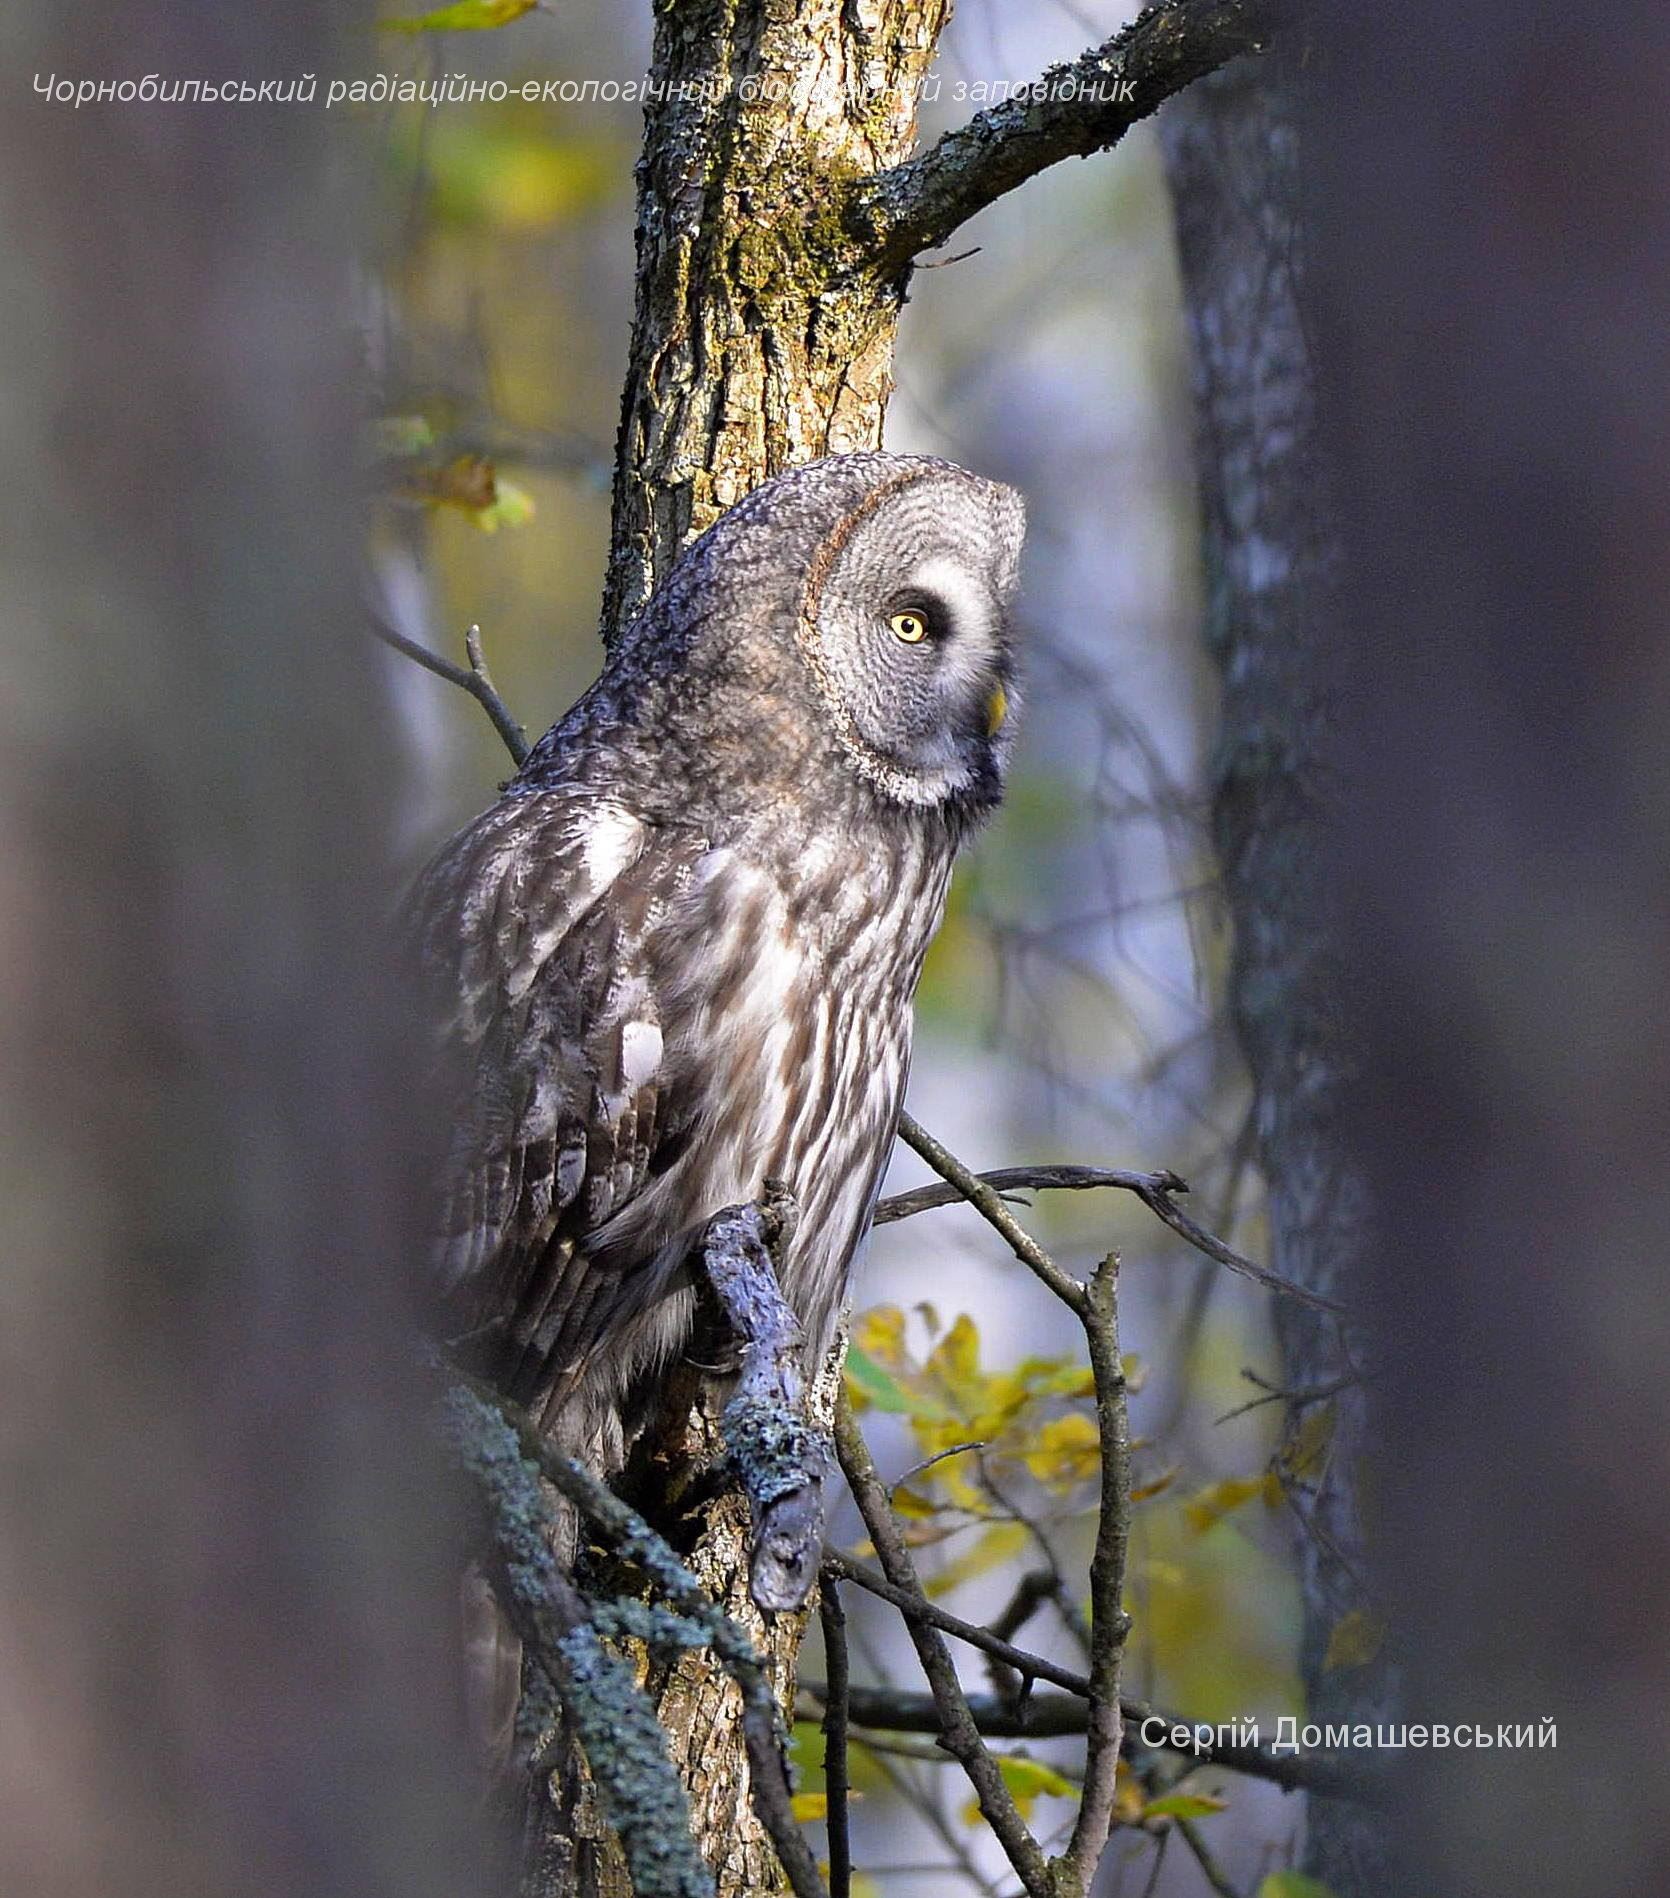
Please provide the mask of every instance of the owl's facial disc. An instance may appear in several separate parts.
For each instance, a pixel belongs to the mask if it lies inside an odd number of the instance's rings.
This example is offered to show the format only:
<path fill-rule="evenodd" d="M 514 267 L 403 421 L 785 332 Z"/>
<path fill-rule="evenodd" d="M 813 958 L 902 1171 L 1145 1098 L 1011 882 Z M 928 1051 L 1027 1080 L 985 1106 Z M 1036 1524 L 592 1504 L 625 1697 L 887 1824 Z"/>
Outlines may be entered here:
<path fill-rule="evenodd" d="M 820 654 L 837 714 L 837 733 L 861 769 L 894 795 L 913 803 L 931 804 L 972 789 L 995 798 L 1007 752 L 1006 723 L 1014 688 L 1008 613 L 1022 528 L 1019 500 L 1010 491 L 957 471 L 913 481 L 884 498 L 855 528 L 830 569 L 817 613 Z"/>

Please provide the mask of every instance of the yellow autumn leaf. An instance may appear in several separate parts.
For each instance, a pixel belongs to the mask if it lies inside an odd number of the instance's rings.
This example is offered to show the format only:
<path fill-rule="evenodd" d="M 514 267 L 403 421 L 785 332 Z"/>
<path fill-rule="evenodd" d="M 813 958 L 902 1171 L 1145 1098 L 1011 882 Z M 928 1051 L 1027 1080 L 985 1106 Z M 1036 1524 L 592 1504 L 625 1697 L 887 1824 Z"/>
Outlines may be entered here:
<path fill-rule="evenodd" d="M 512 23 L 539 4 L 539 0 L 453 0 L 453 3 L 421 15 L 387 20 L 381 23 L 384 30 L 406 34 L 463 30 L 484 30 L 497 28 Z"/>
<path fill-rule="evenodd" d="M 1046 1763 L 1018 1755 L 1000 1756 L 998 1763 L 1000 1772 L 1022 1818 L 1030 1819 L 1033 1807 L 1040 1796 L 1078 1798 L 1079 1788 Z M 961 1811 L 964 1822 L 973 1825 L 984 1819 L 977 1800 L 970 1800 Z"/>
<path fill-rule="evenodd" d="M 1343 1669 L 1365 1666 L 1379 1654 L 1386 1636 L 1385 1624 L 1379 1617 L 1366 1610 L 1353 1610 L 1344 1615 L 1331 1630 L 1324 1657 L 1324 1670 Z"/>
<path fill-rule="evenodd" d="M 976 1537 L 968 1548 L 925 1582 L 925 1591 L 929 1597 L 938 1597 L 1014 1559 L 1026 1546 L 1029 1534 L 1023 1524 L 1012 1522 L 1000 1522 L 988 1526 Z"/>
<path fill-rule="evenodd" d="M 1226 1809 L 1227 1801 L 1205 1794 L 1180 1792 L 1166 1795 L 1147 1804 L 1143 1817 L 1150 1819 L 1167 1817 L 1191 1820 L 1206 1817 Z"/>
<path fill-rule="evenodd" d="M 489 458 L 475 454 L 463 454 L 442 465 L 429 465 L 406 470 L 402 478 L 403 491 L 433 507 L 449 506 L 473 514 L 494 504 L 497 486 L 495 466 Z"/>
<path fill-rule="evenodd" d="M 983 1379 L 978 1408 L 966 1421 L 970 1435 L 986 1441 L 999 1440 L 1033 1400 L 1035 1392 L 1018 1372 L 994 1373 Z"/>
<path fill-rule="evenodd" d="M 480 530 L 486 533 L 496 532 L 501 527 L 516 527 L 524 524 L 534 516 L 535 507 L 531 496 L 518 486 L 499 478 L 495 482 L 494 500 L 470 516 Z"/>
<path fill-rule="evenodd" d="M 973 1320 L 965 1314 L 960 1314 L 934 1348 L 924 1366 L 925 1371 L 940 1378 L 951 1392 L 958 1397 L 976 1388 L 979 1378 L 979 1334 Z"/>
<path fill-rule="evenodd" d="M 828 1794 L 821 1792 L 811 1793 L 797 1793 L 792 1796 L 792 1813 L 796 1822 L 803 1824 L 825 1820 L 828 1812 Z"/>
<path fill-rule="evenodd" d="M 1041 1481 L 1059 1490 L 1067 1490 L 1095 1477 L 1100 1469 L 1100 1441 L 1096 1423 L 1083 1412 L 1074 1412 L 1045 1422 L 1021 1458 L 1029 1471 Z"/>
<path fill-rule="evenodd" d="M 1174 1482 L 1179 1472 L 1174 1466 L 1146 1482 L 1133 1487 L 1130 1494 L 1130 1500 L 1133 1504 L 1148 1500 L 1168 1490 Z"/>
<path fill-rule="evenodd" d="M 1291 1871 L 1281 1871 L 1266 1875 L 1257 1888 L 1256 1898 L 1335 1898 L 1332 1888 L 1303 1874 Z"/>
<path fill-rule="evenodd" d="M 1316 1473 L 1322 1464 L 1332 1440 L 1337 1414 L 1336 1404 L 1331 1400 L 1308 1409 L 1302 1421 L 1280 1453 L 1282 1463 L 1293 1477 L 1303 1477 Z"/>
<path fill-rule="evenodd" d="M 896 1514 L 907 1519 L 919 1520 L 932 1518 L 937 1512 L 939 1505 L 902 1485 L 892 1491 L 891 1496 L 892 1505 Z"/>
<path fill-rule="evenodd" d="M 1198 1533 L 1204 1533 L 1244 1503 L 1261 1494 L 1264 1486 L 1264 1474 L 1253 1477 L 1224 1479 L 1203 1489 L 1184 1506 L 1184 1516 L 1190 1527 Z"/>
<path fill-rule="evenodd" d="M 1116 1770 L 1116 1786 L 1114 1802 L 1114 1822 L 1119 1825 L 1134 1826 L 1141 1823 L 1145 1810 L 1146 1796 L 1141 1783 L 1125 1761 L 1121 1759 Z"/>
<path fill-rule="evenodd" d="M 852 1325 L 852 1339 L 867 1355 L 885 1368 L 896 1373 L 904 1371 L 907 1365 L 905 1345 L 905 1315 L 898 1306 L 883 1303 L 857 1315 Z"/>

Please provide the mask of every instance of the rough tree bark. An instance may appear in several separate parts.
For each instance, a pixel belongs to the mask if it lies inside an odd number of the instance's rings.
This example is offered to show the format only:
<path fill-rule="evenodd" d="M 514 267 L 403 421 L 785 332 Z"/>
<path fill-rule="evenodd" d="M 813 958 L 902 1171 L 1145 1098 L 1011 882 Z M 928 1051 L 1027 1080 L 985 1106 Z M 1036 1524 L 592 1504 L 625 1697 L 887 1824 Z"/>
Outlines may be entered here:
<path fill-rule="evenodd" d="M 31 93 L 31 81 L 326 73 L 346 10 L 324 1 L 232 11 L 206 0 L 18 0 L 1 19 L 0 399 L 7 449 L 0 466 L 0 644 L 0 1195 L 6 1232 L 0 1354 L 0 1889 L 47 1898 L 456 1898 L 477 1863 L 462 1810 L 444 1462 L 431 1457 L 410 1347 L 420 1176 L 398 1050 L 406 1034 L 376 948 L 393 870 L 384 847 L 399 777 L 383 742 L 387 694 L 352 618 L 358 533 L 348 176 L 367 170 L 344 118 L 297 106 L 65 104 Z"/>
<path fill-rule="evenodd" d="M 1235 934 L 1230 1003 L 1253 1079 L 1259 1156 L 1267 1185 L 1273 1266 L 1281 1273 L 1346 1305 L 1361 1303 L 1368 1227 L 1365 1188 L 1343 1119 L 1355 1067 L 1340 1021 L 1340 954 L 1324 839 L 1335 812 L 1338 732 L 1328 683 L 1339 630 L 1339 532 L 1316 415 L 1295 89 L 1301 84 L 1299 61 L 1287 50 L 1256 63 L 1239 61 L 1197 84 L 1164 115 L 1160 129 L 1173 193 L 1191 341 L 1206 572 L 1206 638 L 1223 676 L 1222 724 L 1214 763 L 1213 830 Z M 1369 1720 L 1390 1714 L 1391 1666 L 1384 1652 L 1363 1666 L 1329 1666 L 1329 1637 L 1346 1615 L 1374 1608 L 1364 1591 L 1360 1480 L 1371 1435 L 1369 1394 L 1359 1386 L 1335 1395 L 1332 1442 L 1313 1493 L 1293 1492 L 1304 1612 L 1300 1666 L 1311 1720 Z M 1386 1820 L 1363 1804 L 1310 1800 L 1303 1867 L 1344 1898 L 1375 1898 L 1390 1887 Z M 1340 1321 L 1287 1299 L 1274 1309 L 1287 1389 L 1300 1393 L 1331 1385 L 1352 1367 Z"/>
<path fill-rule="evenodd" d="M 825 0 L 794 8 L 700 0 L 658 9 L 652 76 L 674 94 L 649 110 L 639 168 L 637 301 L 619 441 L 603 631 L 607 642 L 632 618 L 687 541 L 770 474 L 818 456 L 879 447 L 907 266 L 877 270 L 842 220 L 842 190 L 906 158 L 915 138 L 918 89 L 950 10 L 948 0 Z"/>

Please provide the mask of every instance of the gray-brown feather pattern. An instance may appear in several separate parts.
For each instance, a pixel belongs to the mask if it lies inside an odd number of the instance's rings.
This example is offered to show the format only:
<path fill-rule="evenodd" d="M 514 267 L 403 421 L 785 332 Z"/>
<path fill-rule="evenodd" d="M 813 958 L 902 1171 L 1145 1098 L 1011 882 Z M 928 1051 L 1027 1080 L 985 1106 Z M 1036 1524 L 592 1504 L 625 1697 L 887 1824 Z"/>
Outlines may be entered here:
<path fill-rule="evenodd" d="M 596 1438 L 689 1333 L 689 1249 L 711 1214 L 783 1178 L 802 1213 L 783 1271 L 786 1292 L 814 1343 L 828 1336 L 879 1187 L 910 1060 L 911 1000 L 961 837 L 996 797 L 1003 754 L 961 700 L 946 699 L 955 768 L 919 795 L 871 709 L 862 728 L 827 702 L 850 672 L 891 573 L 956 548 L 971 566 L 992 539 L 990 591 L 1001 612 L 1020 528 L 1011 496 L 941 463 L 864 455 L 815 464 L 760 491 L 689 551 L 589 693 L 541 743 L 503 798 L 443 850 L 416 890 L 418 934 L 457 1098 L 435 1259 L 455 1330 L 485 1373 L 549 1420 L 577 1416 L 579 1439 Z M 946 695 L 1009 679 L 1001 631 L 959 650 L 973 685 L 947 673 Z M 834 569 L 820 623 L 807 628 L 807 589 L 820 564 Z M 857 682 L 860 704 L 885 703 L 892 680 Z M 916 703 L 911 743 L 933 722 Z M 807 638 L 842 642 L 808 655 Z"/>

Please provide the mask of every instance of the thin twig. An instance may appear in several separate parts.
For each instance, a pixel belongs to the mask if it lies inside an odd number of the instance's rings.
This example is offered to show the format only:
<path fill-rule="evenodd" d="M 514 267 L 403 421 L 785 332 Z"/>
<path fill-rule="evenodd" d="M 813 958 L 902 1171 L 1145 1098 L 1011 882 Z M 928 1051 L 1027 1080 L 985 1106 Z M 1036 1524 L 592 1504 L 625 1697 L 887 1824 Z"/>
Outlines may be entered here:
<path fill-rule="evenodd" d="M 891 1604 L 909 1619 L 916 1619 L 971 1645 L 1027 1680 L 1041 1680 L 1088 1699 L 1090 1688 L 1089 1677 L 1018 1647 L 992 1631 L 961 1619 L 920 1594 L 874 1575 L 868 1568 L 837 1551 L 826 1551 L 824 1561 L 825 1575 L 851 1582 Z"/>
<path fill-rule="evenodd" d="M 938 1730 L 941 1746 L 961 1763 L 973 1787 L 982 1812 L 1030 1898 L 1052 1898 L 1052 1881 L 1043 1852 L 1020 1816 L 998 1765 L 983 1741 L 953 1663 L 939 1631 L 920 1618 L 906 1621 L 940 1717 Z M 914 1596 L 921 1592 L 916 1570 L 843 1390 L 837 1411 L 836 1442 L 840 1462 L 889 1582 Z"/>
<path fill-rule="evenodd" d="M 1070 1165 L 1035 1165 L 981 1171 L 976 1177 L 1002 1195 L 1039 1190 L 1088 1190 L 1101 1188 L 1187 1192 L 1187 1183 L 1169 1169 L 1152 1172 Z M 967 1196 L 957 1187 L 945 1182 L 918 1187 L 880 1200 L 871 1223 L 878 1226 L 950 1205 L 964 1203 Z"/>
<path fill-rule="evenodd" d="M 845 1614 L 834 1578 L 825 1578 L 819 1607 L 825 1648 L 827 1692 L 823 1722 L 830 1898 L 849 1898 L 851 1882 L 849 1810 L 848 1711 L 849 1674 Z"/>
<path fill-rule="evenodd" d="M 1242 1898 L 1240 1894 L 1224 1872 L 1204 1840 L 1196 1822 L 1179 1816 L 1173 1823 L 1188 1847 L 1208 1885 L 1219 1898 Z"/>
<path fill-rule="evenodd" d="M 984 1439 L 953 1445 L 913 1464 L 888 1484 L 887 1491 L 890 1503 L 896 1495 L 897 1491 L 912 1479 L 948 1459 L 965 1453 L 981 1451 L 988 1447 Z"/>
<path fill-rule="evenodd" d="M 485 665 L 479 625 L 470 625 L 465 636 L 469 667 L 462 667 L 411 639 L 373 612 L 368 614 L 372 634 L 390 647 L 437 676 L 469 694 L 481 704 L 518 768 L 525 762 L 530 749 L 524 728 L 516 721 L 497 690 Z"/>
<path fill-rule="evenodd" d="M 1042 1604 L 1055 1598 L 1058 1578 L 1047 1569 L 1029 1569 L 1022 1574 L 1008 1603 L 989 1625 L 988 1632 L 994 1639 L 1008 1641 L 1024 1627 Z M 1031 1678 L 1017 1673 L 1011 1666 L 988 1653 L 988 1674 L 995 1692 L 1017 1701 L 1030 1691 Z"/>
<path fill-rule="evenodd" d="M 1295 1410 L 1327 1399 L 1369 1381 L 1363 1373 L 1349 1372 L 1320 1384 L 1302 1388 L 1284 1388 L 1271 1384 L 1250 1370 L 1243 1367 L 1241 1375 L 1246 1380 L 1259 1386 L 1263 1394 L 1233 1408 L 1214 1420 L 1215 1425 L 1221 1425 L 1269 1404 L 1282 1402 Z"/>
<path fill-rule="evenodd" d="M 999 1169 L 975 1174 L 906 1114 L 900 1115 L 900 1134 L 907 1144 L 940 1173 L 945 1184 L 924 1186 L 884 1199 L 878 1204 L 872 1224 L 881 1225 L 961 1201 L 975 1205 L 1015 1247 L 1015 1233 L 1025 1233 L 1003 1206 L 1000 1196 L 1022 1190 L 1060 1190 L 1121 1189 L 1134 1193 L 1161 1220 L 1207 1257 L 1269 1290 L 1320 1310 L 1345 1316 L 1345 1307 L 1242 1256 L 1193 1220 L 1175 1202 L 1174 1195 L 1189 1191 L 1187 1183 L 1169 1169 L 1149 1172 L 1076 1166 L 1036 1166 Z M 1006 1213 L 1003 1222 L 991 1215 L 989 1204 Z"/>

